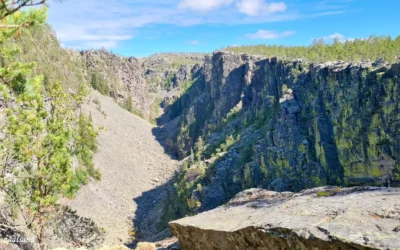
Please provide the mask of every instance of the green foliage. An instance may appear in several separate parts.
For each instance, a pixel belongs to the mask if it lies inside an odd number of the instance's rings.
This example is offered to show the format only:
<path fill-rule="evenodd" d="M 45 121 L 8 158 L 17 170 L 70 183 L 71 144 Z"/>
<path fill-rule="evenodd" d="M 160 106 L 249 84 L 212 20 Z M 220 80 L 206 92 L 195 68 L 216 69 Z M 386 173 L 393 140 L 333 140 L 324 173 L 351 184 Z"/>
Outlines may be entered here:
<path fill-rule="evenodd" d="M 196 161 L 200 161 L 201 159 L 201 155 L 203 151 L 204 147 L 204 142 L 202 138 L 200 136 L 198 140 L 195 144 L 194 153 L 195 151 L 194 156 L 194 160 Z"/>
<path fill-rule="evenodd" d="M 318 192 L 317 195 L 319 197 L 328 197 L 333 195 L 334 193 L 335 192 L 325 191 L 320 191 L 322 192 Z"/>
<path fill-rule="evenodd" d="M 193 79 L 190 81 L 184 82 L 181 86 L 180 94 L 183 95 L 197 80 L 198 79 Z"/>
<path fill-rule="evenodd" d="M 6 169 L 12 168 L 12 177 L 2 176 L 2 187 L 6 189 L 10 187 L 17 191 L 7 194 L 12 201 L 20 206 L 22 210 L 27 216 L 38 220 L 38 231 L 43 235 L 46 224 L 46 219 L 50 217 L 60 194 L 67 192 L 70 188 L 69 184 L 73 176 L 72 162 L 76 115 L 76 111 L 82 100 L 81 93 L 75 94 L 67 93 L 58 82 L 53 83 L 45 90 L 50 99 L 50 108 L 46 107 L 43 94 L 44 88 L 42 83 L 43 77 L 37 76 L 32 78 L 26 78 L 25 90 L 21 93 L 16 92 L 17 103 L 7 108 L 7 120 L 5 126 L 6 137 L 2 147 L 5 153 L 5 158 L 2 173 L 7 173 Z"/>
<path fill-rule="evenodd" d="M 264 159 L 264 156 L 261 156 L 261 160 L 260 169 L 264 176 L 264 178 L 267 178 L 268 176 L 268 169 Z"/>
<path fill-rule="evenodd" d="M 53 81 L 46 77 L 39 75 L 34 75 L 36 63 L 27 63 L 20 60 L 20 50 L 9 40 L 19 36 L 21 29 L 44 22 L 46 15 L 46 9 L 31 9 L 26 12 L 17 12 L 4 18 L 2 16 L 4 10 L 0 8 L 1 23 L 9 27 L 0 29 L 0 53 L 3 60 L 0 70 L 0 96 L 4 99 L 6 106 L 5 114 L 6 118 L 2 122 L 1 132 L 5 134 L 0 140 L 0 188 L 5 191 L 13 213 L 21 212 L 29 225 L 37 232 L 40 245 L 40 249 L 45 249 L 45 229 L 54 214 L 58 199 L 61 195 L 73 196 L 81 184 L 87 184 L 89 176 L 96 176 L 89 171 L 93 167 L 92 160 L 93 152 L 97 149 L 96 142 L 97 132 L 93 127 L 91 119 L 79 114 L 79 108 L 87 91 L 82 84 L 76 91 L 68 90 L 61 85 L 59 81 Z M 72 159 L 76 155 L 82 165 L 74 172 Z M 27 2 L 33 3 L 36 1 L 18 1 L 18 3 Z"/>
<path fill-rule="evenodd" d="M 172 82 L 175 76 L 175 74 L 172 74 L 172 75 L 168 77 L 165 79 L 163 85 L 164 83 L 163 87 L 169 90 L 170 90 L 174 87 L 172 86 L 173 84 Z"/>
<path fill-rule="evenodd" d="M 254 154 L 253 145 L 249 145 L 245 147 L 241 152 L 241 164 L 243 165 L 248 162 L 250 162 Z"/>
<path fill-rule="evenodd" d="M 92 73 L 91 80 L 90 82 L 92 87 L 96 90 L 98 90 L 101 94 L 106 96 L 110 96 L 110 88 L 107 82 L 106 82 L 98 71 L 94 71 L 96 72 Z"/>
<path fill-rule="evenodd" d="M 3 4 L 8 8 L 0 7 L 0 17 L 2 25 L 5 25 L 0 30 L 0 43 L 2 43 L 13 37 L 21 37 L 21 30 L 26 27 L 31 27 L 35 25 L 43 24 L 47 17 L 47 13 L 46 8 L 31 9 L 28 11 L 21 12 L 16 10 L 27 5 L 31 2 L 32 4 L 37 1 L 22 0 L 17 3 L 14 1 L 8 0 L 3 1 Z"/>
<path fill-rule="evenodd" d="M 252 175 L 252 171 L 249 164 L 246 164 L 244 168 L 243 173 L 242 189 L 244 189 L 248 188 L 253 187 Z"/>
<path fill-rule="evenodd" d="M 222 139 L 218 142 L 214 144 L 210 145 L 204 150 L 203 151 L 203 157 L 206 159 L 208 159 L 214 156 L 215 156 L 216 153 L 225 152 L 229 150 L 236 142 L 240 141 L 240 134 L 239 134 L 235 137 L 232 135 L 227 136 L 227 137 Z"/>
<path fill-rule="evenodd" d="M 81 168 L 80 168 L 78 169 L 77 169 L 75 174 L 72 177 L 69 183 L 69 187 L 64 193 L 64 195 L 68 198 L 74 198 L 77 192 L 83 183 L 84 184 L 88 184 L 89 182 L 89 177 L 88 173 L 85 169 Z"/>
<path fill-rule="evenodd" d="M 382 58 L 389 62 L 393 62 L 398 60 L 400 55 L 400 36 L 394 39 L 390 37 L 381 37 L 371 36 L 367 39 L 357 39 L 353 41 L 349 41 L 341 42 L 337 40 L 330 44 L 322 40 L 315 41 L 311 46 L 297 46 L 259 45 L 254 45 L 235 47 L 229 47 L 225 50 L 241 53 L 245 53 L 262 55 L 270 57 L 276 56 L 285 59 L 305 58 L 309 60 L 319 62 L 336 60 L 357 61 L 370 59 L 371 60 Z"/>
<path fill-rule="evenodd" d="M 160 115 L 160 110 L 161 102 L 164 100 L 160 98 L 156 98 L 156 99 L 153 103 L 151 107 L 151 113 L 150 122 L 155 125 L 157 125 L 157 119 Z"/>
<path fill-rule="evenodd" d="M 77 132 L 74 139 L 75 146 L 74 155 L 76 155 L 79 161 L 80 165 L 80 172 L 85 171 L 88 176 L 92 177 L 97 180 L 101 180 L 101 174 L 99 170 L 95 169 L 93 162 L 93 156 L 97 149 L 97 143 L 96 139 L 98 135 L 98 131 L 94 128 L 91 113 L 88 117 L 81 112 L 79 116 L 78 124 L 77 128 Z M 78 173 L 78 172 L 74 175 L 83 175 L 83 173 Z M 70 194 L 75 194 L 70 190 L 67 192 Z M 80 184 L 87 184 L 84 180 Z M 78 180 L 82 180 L 82 178 L 77 178 Z"/>
<path fill-rule="evenodd" d="M 85 77 L 84 73 L 85 65 L 78 52 L 71 51 L 61 47 L 57 38 L 49 25 L 44 24 L 42 25 L 38 25 L 31 28 L 26 27 L 26 26 L 21 29 L 21 39 L 14 38 L 4 42 L 4 47 L 17 47 L 21 48 L 18 61 L 28 63 L 26 62 L 36 61 L 35 74 L 43 74 L 45 82 L 50 82 L 59 81 L 67 88 L 75 90 L 85 81 Z"/>
<path fill-rule="evenodd" d="M 118 102 L 115 100 L 118 104 L 119 106 L 133 114 L 142 118 L 142 119 L 146 119 L 145 113 L 144 115 L 139 109 L 138 109 L 134 107 L 132 97 L 133 96 L 129 95 L 128 98 L 121 102 Z M 151 122 L 153 122 L 152 120 Z"/>
<path fill-rule="evenodd" d="M 132 97 L 133 96 L 129 95 L 125 102 L 123 106 L 123 108 L 132 113 L 133 113 L 134 110 Z"/>

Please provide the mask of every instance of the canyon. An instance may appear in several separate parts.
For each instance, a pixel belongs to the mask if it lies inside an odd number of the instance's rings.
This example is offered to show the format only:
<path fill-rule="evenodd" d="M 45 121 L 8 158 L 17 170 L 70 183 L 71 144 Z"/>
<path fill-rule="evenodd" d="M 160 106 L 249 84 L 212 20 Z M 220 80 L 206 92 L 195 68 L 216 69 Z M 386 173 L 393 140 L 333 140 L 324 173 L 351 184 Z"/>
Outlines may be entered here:
<path fill-rule="evenodd" d="M 123 57 L 104 50 L 75 51 L 62 48 L 50 29 L 34 29 L 20 42 L 25 51 L 22 57 L 25 61 L 38 60 L 38 71 L 50 81 L 60 80 L 66 88 L 74 90 L 80 82 L 92 87 L 81 111 L 91 116 L 96 127 L 100 128 L 97 151 L 94 158 L 95 167 L 101 171 L 102 179 L 83 185 L 74 199 L 63 199 L 59 204 L 70 208 L 50 231 L 51 246 L 99 248 L 105 245 L 126 245 L 130 248 L 143 241 L 156 242 L 175 234 L 184 249 L 256 249 L 262 247 L 305 249 L 326 249 L 327 244 L 334 249 L 397 249 L 399 210 L 398 189 L 392 188 L 400 185 L 400 87 L 400 64 L 378 61 L 349 62 L 339 61 L 316 63 L 303 59 L 291 60 L 221 51 L 210 54 L 158 54 L 145 58 Z M 367 227 L 372 229 L 363 238 L 350 239 L 351 243 L 332 239 L 342 239 L 345 235 L 334 227 L 320 229 L 308 223 L 312 220 L 330 220 L 327 212 L 338 213 L 351 203 L 352 199 L 364 201 L 352 209 L 361 210 L 369 221 L 359 225 L 355 216 L 349 224 L 339 221 L 332 222 L 355 228 Z M 308 230 L 299 232 L 284 223 L 292 221 L 289 214 L 297 217 Z M 268 213 L 274 213 L 274 217 L 265 220 L 266 225 L 259 225 L 245 216 L 252 213 L 257 219 Z M 313 189 L 320 186 L 378 186 L 388 188 L 354 189 L 327 188 Z M 391 228 L 380 229 L 371 220 L 388 220 Z M 299 219 L 299 214 L 305 213 L 309 204 L 315 212 Z M 374 238 L 375 233 L 385 234 L 387 241 Z M 342 203 L 332 211 L 327 208 L 330 203 Z M 71 221 L 82 223 L 80 234 Z M 385 204 L 389 206 L 388 215 L 380 213 Z M 269 246 L 272 237 L 282 239 Z M 250 243 L 255 234 L 261 242 Z M 384 200 L 383 206 L 369 207 Z M 285 210 L 281 207 L 296 207 L 297 210 Z M 216 238 L 226 239 L 219 246 Z M 55 230 L 61 223 L 63 230 Z M 36 40 L 42 40 L 32 47 Z M 349 215 L 343 212 L 343 218 Z"/>

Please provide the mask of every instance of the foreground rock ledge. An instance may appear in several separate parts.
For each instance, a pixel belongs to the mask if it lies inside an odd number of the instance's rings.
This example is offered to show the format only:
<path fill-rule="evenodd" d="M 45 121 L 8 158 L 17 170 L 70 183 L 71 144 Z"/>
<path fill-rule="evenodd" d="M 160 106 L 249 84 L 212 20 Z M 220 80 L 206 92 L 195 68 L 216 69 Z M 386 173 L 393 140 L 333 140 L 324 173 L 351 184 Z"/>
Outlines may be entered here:
<path fill-rule="evenodd" d="M 386 188 L 350 188 L 324 187 L 304 191 L 300 193 L 283 192 L 283 193 L 268 191 L 261 189 L 251 189 L 240 193 L 227 204 L 216 209 L 192 217 L 188 217 L 169 223 L 173 233 L 179 240 L 182 250 L 207 249 L 229 250 L 250 249 L 311 249 L 315 250 L 340 249 L 400 249 L 400 189 Z"/>

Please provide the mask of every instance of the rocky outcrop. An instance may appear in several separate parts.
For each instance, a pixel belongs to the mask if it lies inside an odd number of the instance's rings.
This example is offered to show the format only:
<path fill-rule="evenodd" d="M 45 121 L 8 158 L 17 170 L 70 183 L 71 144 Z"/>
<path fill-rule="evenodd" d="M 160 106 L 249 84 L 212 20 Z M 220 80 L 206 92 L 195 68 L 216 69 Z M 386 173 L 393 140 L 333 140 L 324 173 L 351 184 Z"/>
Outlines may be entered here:
<path fill-rule="evenodd" d="M 214 210 L 171 222 L 170 226 L 174 234 L 178 239 L 182 250 L 209 249 L 218 249 L 222 250 L 239 249 L 312 249 L 316 250 L 339 249 L 400 249 L 399 233 L 400 223 L 400 190 L 388 188 L 355 188 L 341 189 L 334 187 L 324 187 L 296 193 L 285 192 L 281 193 L 259 189 L 251 189 L 238 194 L 227 204 Z"/>
<path fill-rule="evenodd" d="M 156 95 L 162 109 L 161 114 L 168 109 L 170 105 L 174 103 L 193 83 L 196 78 L 200 75 L 201 66 L 204 62 L 204 58 L 205 54 L 187 53 L 164 53 L 162 54 L 156 54 L 149 57 L 140 59 L 144 72 L 144 77 L 149 87 L 149 91 L 154 95 Z M 159 124 L 164 124 L 164 121 L 160 121 Z"/>
<path fill-rule="evenodd" d="M 79 216 L 76 211 L 73 210 L 68 207 L 60 207 L 58 210 L 58 215 L 54 217 L 54 218 L 50 224 L 50 228 L 47 233 L 47 240 L 49 248 L 53 248 L 61 246 L 69 246 L 70 248 L 78 246 L 87 248 L 88 249 L 96 249 L 100 247 L 104 241 L 105 235 L 104 229 L 100 228 L 92 219 Z"/>
<path fill-rule="evenodd" d="M 151 118 L 156 115 L 152 113 L 152 109 L 151 107 L 155 101 L 155 97 L 150 95 L 149 94 L 149 87 L 144 76 L 144 72 L 141 64 L 138 59 L 133 57 L 127 58 L 119 56 L 105 50 L 90 50 L 88 51 L 82 51 L 81 54 L 86 64 L 89 76 L 87 80 L 91 81 L 92 74 L 98 74 L 98 77 L 108 85 L 108 90 L 106 94 L 112 97 L 122 104 L 131 101 L 135 111 L 140 113 L 146 118 Z"/>
<path fill-rule="evenodd" d="M 368 62 L 349 63 L 343 62 L 312 63 L 302 60 L 280 60 L 276 58 L 264 58 L 226 52 L 216 52 L 213 56 L 206 58 L 202 75 L 192 88 L 175 102 L 171 107 L 177 106 L 182 110 L 177 113 L 180 118 L 178 131 L 173 141 L 179 156 L 183 159 L 192 151 L 200 157 L 194 162 L 189 162 L 189 167 L 178 177 L 177 187 L 181 201 L 192 200 L 188 206 L 180 211 L 202 211 L 214 208 L 229 200 L 237 193 L 247 188 L 260 187 L 277 191 L 297 191 L 318 186 L 330 185 L 353 186 L 357 185 L 388 186 L 400 186 L 400 150 L 398 142 L 400 138 L 400 64 L 387 65 L 383 62 L 372 63 Z M 206 146 L 196 152 L 196 144 L 201 137 Z M 188 178 L 194 170 L 199 173 L 196 178 Z M 188 185 L 184 182 L 188 179 L 192 180 Z"/>
<path fill-rule="evenodd" d="M 172 80 L 173 86 L 175 88 L 180 86 L 185 82 L 191 81 L 192 78 L 191 71 L 192 68 L 188 65 L 182 65 L 177 72 Z"/>
<path fill-rule="evenodd" d="M 197 72 L 199 65 L 202 65 L 204 61 L 204 56 L 207 54 L 176 53 L 163 53 L 159 54 L 156 54 L 145 58 L 139 59 L 145 72 L 144 76 L 154 92 L 157 92 L 157 87 L 162 88 L 176 88 L 180 80 L 186 80 L 190 82 L 191 78 L 190 74 L 194 74 Z"/>
<path fill-rule="evenodd" d="M 46 232 L 46 243 L 49 249 L 52 249 L 61 246 L 73 248 L 80 246 L 90 249 L 96 249 L 101 245 L 104 240 L 104 232 L 89 218 L 80 217 L 76 212 L 67 207 L 62 206 L 58 206 L 54 212 L 49 222 Z M 9 208 L 3 200 L 0 208 L 0 249 L 18 249 L 29 250 L 38 249 L 39 245 L 37 241 L 37 236 L 34 231 L 28 228 L 29 222 L 25 221 L 25 217 L 21 216 L 13 217 Z M 7 246 L 1 244 L 1 240 L 11 243 Z"/>

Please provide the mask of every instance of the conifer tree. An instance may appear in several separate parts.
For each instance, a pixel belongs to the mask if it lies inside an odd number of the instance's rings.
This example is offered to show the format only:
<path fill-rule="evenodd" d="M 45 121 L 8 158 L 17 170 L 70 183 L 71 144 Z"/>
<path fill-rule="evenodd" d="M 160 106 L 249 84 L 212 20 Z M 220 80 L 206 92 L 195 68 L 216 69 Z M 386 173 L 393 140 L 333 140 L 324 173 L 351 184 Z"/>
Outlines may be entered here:
<path fill-rule="evenodd" d="M 94 149 L 97 132 L 90 121 L 85 121 L 84 128 L 79 117 L 79 107 L 83 100 L 86 90 L 83 86 L 77 91 L 66 91 L 59 82 L 48 83 L 44 86 L 43 76 L 36 76 L 32 74 L 36 63 L 23 63 L 18 60 L 19 49 L 12 45 L 10 46 L 2 46 L 0 50 L 2 61 L 0 69 L 0 97 L 5 105 L 4 119 L 0 120 L 0 189 L 5 192 L 13 212 L 21 212 L 30 228 L 37 233 L 40 249 L 46 249 L 45 231 L 57 205 L 57 199 L 70 190 L 72 181 L 75 175 L 72 163 L 72 157 Z M 21 29 L 44 23 L 46 18 L 46 8 L 37 8 L 22 12 L 18 11 L 23 7 L 42 4 L 46 1 L 34 1 L 15 0 L 11 1 L 0 1 L 0 44 L 4 44 L 7 40 L 17 38 L 20 34 Z"/>
<path fill-rule="evenodd" d="M 201 155 L 204 148 L 204 142 L 202 138 L 200 136 L 199 138 L 195 144 L 194 153 L 195 151 L 194 155 L 195 153 L 194 157 L 195 161 L 200 161 L 201 159 Z"/>

